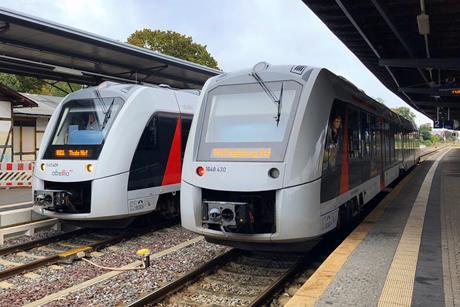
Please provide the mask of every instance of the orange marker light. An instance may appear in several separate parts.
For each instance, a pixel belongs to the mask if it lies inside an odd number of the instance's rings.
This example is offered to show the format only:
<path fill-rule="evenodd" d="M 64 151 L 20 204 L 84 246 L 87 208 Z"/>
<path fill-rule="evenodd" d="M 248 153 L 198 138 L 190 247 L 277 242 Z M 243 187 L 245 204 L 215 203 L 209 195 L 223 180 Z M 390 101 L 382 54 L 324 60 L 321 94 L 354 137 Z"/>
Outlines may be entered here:
<path fill-rule="evenodd" d="M 201 177 L 202 176 L 205 174 L 205 170 L 202 166 L 198 166 L 200 167 L 197 167 L 196 171 L 197 175 Z"/>

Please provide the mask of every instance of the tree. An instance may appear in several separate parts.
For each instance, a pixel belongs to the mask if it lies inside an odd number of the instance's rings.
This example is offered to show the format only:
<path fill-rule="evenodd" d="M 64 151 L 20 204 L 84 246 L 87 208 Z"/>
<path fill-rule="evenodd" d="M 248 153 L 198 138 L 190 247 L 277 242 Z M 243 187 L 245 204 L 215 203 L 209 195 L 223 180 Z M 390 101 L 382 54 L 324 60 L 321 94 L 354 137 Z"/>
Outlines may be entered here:
<path fill-rule="evenodd" d="M 45 83 L 35 78 L 3 73 L 0 73 L 0 84 L 4 85 L 18 92 L 22 92 L 33 93 L 38 94 Z"/>
<path fill-rule="evenodd" d="M 432 136 L 432 127 L 430 123 L 427 123 L 420 125 L 419 130 L 420 135 L 423 142 L 424 141 L 431 140 Z"/>
<path fill-rule="evenodd" d="M 32 77 L 29 77 L 4 73 L 0 73 L 0 84 L 4 85 L 18 92 L 30 93 L 35 94 L 57 96 L 64 96 L 68 93 L 83 88 L 83 85 L 79 84 L 75 84 L 71 83 L 71 89 L 68 84 L 64 82 L 59 82 L 54 85 L 58 86 L 56 87 L 50 85 L 50 84 L 43 80 Z M 59 90 L 57 87 L 64 89 L 64 91 Z"/>
<path fill-rule="evenodd" d="M 392 111 L 396 112 L 396 113 L 412 122 L 413 123 L 415 124 L 415 120 L 416 116 L 408 107 L 399 107 L 397 108 L 392 108 Z"/>
<path fill-rule="evenodd" d="M 207 50 L 207 46 L 196 43 L 193 41 L 192 37 L 188 36 L 172 31 L 168 31 L 154 30 L 145 28 L 141 30 L 137 30 L 128 37 L 128 43 L 155 51 L 206 66 L 213 68 L 219 69 L 217 61 L 215 60 Z"/>

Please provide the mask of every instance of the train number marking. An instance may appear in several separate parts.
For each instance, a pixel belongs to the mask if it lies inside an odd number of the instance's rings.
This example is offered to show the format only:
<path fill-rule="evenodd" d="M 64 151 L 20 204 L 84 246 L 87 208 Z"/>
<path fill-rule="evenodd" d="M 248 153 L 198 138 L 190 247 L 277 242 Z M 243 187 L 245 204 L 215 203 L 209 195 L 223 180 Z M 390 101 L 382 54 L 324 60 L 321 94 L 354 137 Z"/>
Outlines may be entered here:
<path fill-rule="evenodd" d="M 337 216 L 333 212 L 322 217 L 322 230 L 324 231 L 329 229 L 335 226 L 337 222 Z"/>
<path fill-rule="evenodd" d="M 129 200 L 129 210 L 130 212 L 137 211 L 141 211 L 147 209 L 153 209 L 154 205 L 154 198 L 145 198 L 141 199 Z"/>
<path fill-rule="evenodd" d="M 226 173 L 226 167 L 218 166 L 206 166 L 206 172 L 213 172 Z"/>

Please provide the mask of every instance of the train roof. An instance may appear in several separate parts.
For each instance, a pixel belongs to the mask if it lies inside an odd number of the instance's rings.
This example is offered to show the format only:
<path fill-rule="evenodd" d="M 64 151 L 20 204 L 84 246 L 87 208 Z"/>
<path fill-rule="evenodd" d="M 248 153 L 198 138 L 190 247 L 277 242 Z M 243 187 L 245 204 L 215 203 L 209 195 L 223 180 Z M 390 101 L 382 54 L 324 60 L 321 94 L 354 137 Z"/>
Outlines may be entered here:
<path fill-rule="evenodd" d="M 71 93 L 63 100 L 68 100 L 67 97 L 72 97 L 72 99 L 86 99 L 97 98 L 97 91 L 99 91 L 99 95 L 103 97 L 120 97 L 126 100 L 136 88 L 154 88 L 163 90 L 178 91 L 192 95 L 199 96 L 200 92 L 199 90 L 187 89 L 176 89 L 171 87 L 167 85 L 135 84 L 126 84 L 113 82 L 109 81 L 106 81 L 96 86 L 87 87 Z"/>
<path fill-rule="evenodd" d="M 417 130 L 417 128 L 413 122 L 400 115 L 389 108 L 385 104 L 380 102 L 366 94 L 366 92 L 355 85 L 343 76 L 337 75 L 332 72 L 329 69 L 328 72 L 335 76 L 339 79 L 351 89 L 353 93 L 359 95 L 363 98 L 372 102 L 377 109 L 376 113 L 383 115 L 387 119 L 391 120 L 392 122 L 397 123 L 401 125 L 405 128 L 409 130 Z"/>
<path fill-rule="evenodd" d="M 326 68 L 318 67 L 307 65 L 271 65 L 265 62 L 258 62 L 253 68 L 236 71 L 229 73 L 224 73 L 210 79 L 210 83 L 219 83 L 225 80 L 228 84 L 232 83 L 232 77 L 235 77 L 235 81 L 238 83 L 242 81 L 236 77 L 240 76 L 248 75 L 255 70 L 259 69 L 276 74 L 289 74 L 296 78 L 300 78 L 304 80 L 308 79 L 313 71 L 318 70 L 326 71 L 330 75 L 350 92 L 352 96 L 367 103 L 372 102 L 372 108 L 376 114 L 382 115 L 387 119 L 394 123 L 401 125 L 406 129 L 411 130 L 415 130 L 417 129 L 414 123 L 401 116 L 382 103 L 367 95 L 364 91 L 342 76 L 336 74 Z"/>

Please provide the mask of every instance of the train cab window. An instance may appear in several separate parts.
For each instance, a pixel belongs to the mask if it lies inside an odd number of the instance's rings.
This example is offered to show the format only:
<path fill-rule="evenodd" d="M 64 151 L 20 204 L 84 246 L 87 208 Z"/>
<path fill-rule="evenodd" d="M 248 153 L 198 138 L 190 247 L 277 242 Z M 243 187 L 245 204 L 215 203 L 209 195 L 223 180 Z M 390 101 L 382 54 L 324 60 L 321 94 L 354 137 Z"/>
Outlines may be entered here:
<path fill-rule="evenodd" d="M 102 143 L 122 106 L 123 102 L 122 98 L 102 98 L 100 99 L 76 100 L 67 102 L 64 106 L 53 138 L 52 145 L 98 145 Z"/>
<path fill-rule="evenodd" d="M 124 103 L 123 99 L 116 97 L 107 98 L 103 98 L 72 100 L 64 103 L 52 135 L 51 142 L 47 148 L 44 158 L 47 159 L 57 158 L 64 159 L 77 159 L 79 158 L 96 159 L 107 136 L 116 118 Z M 88 154 L 82 155 L 74 155 L 76 152 Z"/>
<path fill-rule="evenodd" d="M 204 119 L 197 128 L 197 139 L 199 143 L 197 160 L 202 161 L 283 161 L 296 113 L 297 106 L 303 87 L 296 81 L 280 81 L 264 82 L 264 87 L 256 82 L 247 84 L 240 84 L 219 86 L 208 92 L 204 107 Z M 280 104 L 272 98 L 281 99 Z"/>

